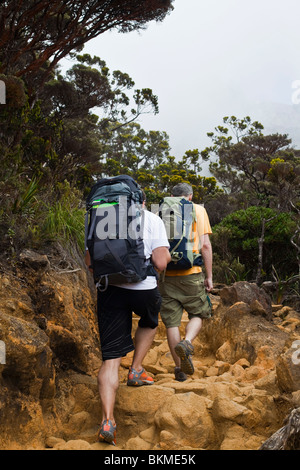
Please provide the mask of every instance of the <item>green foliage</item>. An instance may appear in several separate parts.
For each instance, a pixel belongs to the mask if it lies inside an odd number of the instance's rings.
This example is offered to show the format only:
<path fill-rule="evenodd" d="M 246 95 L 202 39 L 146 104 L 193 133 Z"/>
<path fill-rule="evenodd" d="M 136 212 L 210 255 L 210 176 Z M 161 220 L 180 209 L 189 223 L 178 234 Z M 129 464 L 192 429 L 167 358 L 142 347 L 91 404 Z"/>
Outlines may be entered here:
<path fill-rule="evenodd" d="M 34 201 L 35 199 L 35 195 L 37 194 L 38 188 L 38 181 L 35 179 L 33 179 L 25 190 L 24 193 L 19 193 L 12 207 L 12 213 L 16 214 L 18 213 L 25 214 L 27 210 L 31 207 L 33 199 Z"/>
<path fill-rule="evenodd" d="M 84 209 L 82 206 L 82 193 L 70 185 L 67 181 L 63 183 L 59 183 L 47 192 L 41 182 L 35 179 L 26 184 L 19 179 L 17 188 L 12 185 L 6 189 L 10 189 L 11 193 L 6 195 L 6 201 L 0 212 L 0 235 L 2 240 L 1 249 L 11 255 L 26 247 L 32 247 L 37 249 L 50 242 L 58 241 L 62 244 L 72 244 L 74 241 L 84 251 Z"/>
<path fill-rule="evenodd" d="M 239 258 L 234 259 L 230 262 L 227 260 L 219 256 L 216 252 L 214 255 L 213 272 L 213 277 L 216 283 L 224 283 L 229 285 L 235 282 L 248 280 L 246 279 L 249 273 L 246 269 L 245 265 L 240 262 Z"/>
<path fill-rule="evenodd" d="M 247 280 L 255 280 L 256 273 L 258 262 L 258 241 L 262 233 L 262 226 L 263 218 L 265 221 L 265 232 L 263 248 L 263 273 L 265 278 L 271 278 L 273 266 L 275 267 L 280 276 L 285 277 L 297 272 L 297 264 L 295 251 L 291 245 L 290 240 L 295 230 L 296 225 L 290 213 L 278 213 L 272 209 L 259 207 L 251 207 L 245 210 L 240 210 L 226 216 L 213 230 L 212 242 L 214 251 L 221 259 L 226 261 L 231 267 L 234 260 L 239 259 L 240 263 L 246 267 L 247 275 Z"/>
<path fill-rule="evenodd" d="M 281 278 L 274 266 L 272 266 L 272 270 L 273 278 L 275 282 L 275 288 L 273 291 L 273 301 L 277 304 L 281 304 L 292 294 L 293 297 L 297 298 L 299 305 L 300 299 L 300 289 L 299 291 L 300 283 L 300 279 L 299 275 L 286 276 L 285 278 Z"/>
<path fill-rule="evenodd" d="M 63 245 L 69 245 L 75 241 L 83 253 L 84 251 L 84 240 L 85 236 L 84 231 L 84 217 L 85 211 L 81 203 L 81 194 L 73 188 L 66 182 L 64 185 L 58 185 L 58 190 L 60 194 L 59 200 L 52 203 L 45 204 L 46 209 L 45 214 L 45 219 L 41 227 L 40 234 L 41 240 L 46 241 L 58 241 Z"/>

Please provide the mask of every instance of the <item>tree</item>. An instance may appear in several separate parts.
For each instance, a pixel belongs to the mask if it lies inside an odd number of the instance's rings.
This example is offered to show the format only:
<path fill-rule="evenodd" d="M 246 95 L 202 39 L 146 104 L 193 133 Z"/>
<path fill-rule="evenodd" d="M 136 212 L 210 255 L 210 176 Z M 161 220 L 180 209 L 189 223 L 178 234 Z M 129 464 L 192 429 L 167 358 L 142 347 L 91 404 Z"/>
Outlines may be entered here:
<path fill-rule="evenodd" d="M 78 61 L 63 77 L 59 70 L 55 71 L 40 93 L 40 99 L 30 106 L 24 88 L 23 80 L 14 77 L 8 83 L 7 105 L 0 108 L 0 118 L 1 122 L 0 133 L 3 150 L 1 158 L 3 165 L 13 169 L 16 175 L 21 174 L 25 177 L 42 177 L 44 183 L 51 186 L 66 179 L 83 190 L 93 176 L 101 175 L 103 168 L 103 160 L 105 156 L 108 136 L 115 134 L 114 152 L 116 152 L 117 137 L 126 135 L 127 130 L 122 130 L 145 112 L 158 113 L 158 99 L 150 89 L 134 90 L 134 82 L 129 75 L 118 70 L 111 72 L 104 61 L 99 58 L 86 55 L 74 56 Z M 146 134 L 141 128 L 138 134 L 134 138 L 144 142 L 139 158 L 145 160 L 157 159 L 162 151 L 163 143 L 161 143 L 157 132 L 151 131 L 148 144 L 144 141 Z M 12 156 L 19 145 L 18 158 L 15 165 Z M 128 158 L 130 151 L 129 142 L 126 149 L 122 147 Z M 94 108 L 103 112 L 100 116 L 93 113 Z M 137 151 L 137 142 L 133 145 Z M 118 160 L 125 159 L 119 155 Z M 110 158 L 117 157 L 111 154 Z"/>
<path fill-rule="evenodd" d="M 3 0 L 0 6 L 0 73 L 23 77 L 30 89 L 30 95 L 35 95 L 37 91 L 41 89 L 58 62 L 74 50 L 81 50 L 86 42 L 109 30 L 114 29 L 122 33 L 144 29 L 150 21 L 162 21 L 168 13 L 172 11 L 173 0 L 147 0 L 147 2 L 139 0 L 54 0 L 50 2 L 46 0 Z"/>
<path fill-rule="evenodd" d="M 287 210 L 289 193 L 297 194 L 297 187 L 299 187 L 299 159 L 294 151 L 289 148 L 291 141 L 287 135 L 275 134 L 265 136 L 262 132 L 263 127 L 258 121 L 253 122 L 249 117 L 239 120 L 233 116 L 230 118 L 226 117 L 223 121 L 229 127 L 219 126 L 212 132 L 207 134 L 212 140 L 212 146 L 208 147 L 202 152 L 203 156 L 215 159 L 210 165 L 210 170 L 221 184 L 227 194 L 239 197 L 243 196 L 244 204 L 249 205 L 261 205 L 267 207 L 277 207 L 281 210 Z"/>
<path fill-rule="evenodd" d="M 147 132 L 137 123 L 130 123 L 125 126 L 116 128 L 112 125 L 112 133 L 103 136 L 102 140 L 105 151 L 102 157 L 104 161 L 101 174 L 111 176 L 124 172 L 129 174 L 139 182 L 145 191 L 149 203 L 158 203 L 162 197 L 170 193 L 173 186 L 182 182 L 186 182 L 192 185 L 194 196 L 193 201 L 200 203 L 204 202 L 206 198 L 220 191 L 214 177 L 201 177 L 199 173 L 200 169 L 200 153 L 198 149 L 186 151 L 182 159 L 178 161 L 174 156 L 170 155 L 169 137 L 166 132 L 151 130 Z"/>
<path fill-rule="evenodd" d="M 267 186 L 269 191 L 272 196 L 273 204 L 275 206 L 280 210 L 290 211 L 295 202 L 300 207 L 300 160 L 299 151 L 287 151 L 279 153 L 278 157 L 271 160 L 267 176 Z"/>
<path fill-rule="evenodd" d="M 128 172 L 135 178 L 137 170 L 146 170 L 153 169 L 158 165 L 163 162 L 169 153 L 170 148 L 169 143 L 169 138 L 165 132 L 151 130 L 147 133 L 137 122 L 131 122 L 123 126 L 112 124 L 108 129 L 109 133 L 103 134 L 102 141 L 106 152 L 101 156 L 107 163 L 113 160 L 118 163 L 118 167 Z M 108 164 L 102 170 L 109 175 L 113 174 L 109 168 Z"/>

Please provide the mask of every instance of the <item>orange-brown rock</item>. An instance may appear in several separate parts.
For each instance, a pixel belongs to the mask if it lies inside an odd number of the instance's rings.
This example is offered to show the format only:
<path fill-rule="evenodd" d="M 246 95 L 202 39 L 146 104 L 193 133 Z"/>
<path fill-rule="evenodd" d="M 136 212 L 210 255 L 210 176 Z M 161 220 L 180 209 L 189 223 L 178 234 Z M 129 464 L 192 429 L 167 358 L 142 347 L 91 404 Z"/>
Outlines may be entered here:
<path fill-rule="evenodd" d="M 127 387 L 126 382 L 132 353 L 122 360 L 116 404 L 116 416 L 118 429 L 116 450 L 182 450 L 186 449 L 241 450 L 258 450 L 265 441 L 283 426 L 283 421 L 290 409 L 300 405 L 300 379 L 299 375 L 300 349 L 299 313 L 290 308 L 271 305 L 268 297 L 252 284 L 238 283 L 212 295 L 214 317 L 204 322 L 202 330 L 194 342 L 195 350 L 194 360 L 195 373 L 182 383 L 174 381 L 174 364 L 168 347 L 164 325 L 160 322 L 156 338 L 143 364 L 154 378 L 155 384 L 147 387 Z M 105 450 L 112 450 L 106 443 L 97 443 L 97 432 L 102 416 L 97 383 L 97 373 L 101 363 L 101 354 L 95 310 L 95 293 L 93 283 L 79 256 L 72 257 L 59 248 L 42 254 L 26 251 L 21 255 L 14 272 L 4 271 L 0 274 L 0 339 L 6 346 L 5 362 L 0 367 L 0 445 L 2 449 Z M 184 313 L 181 329 L 182 335 L 188 319 Z M 138 319 L 133 315 L 134 330 Z"/>

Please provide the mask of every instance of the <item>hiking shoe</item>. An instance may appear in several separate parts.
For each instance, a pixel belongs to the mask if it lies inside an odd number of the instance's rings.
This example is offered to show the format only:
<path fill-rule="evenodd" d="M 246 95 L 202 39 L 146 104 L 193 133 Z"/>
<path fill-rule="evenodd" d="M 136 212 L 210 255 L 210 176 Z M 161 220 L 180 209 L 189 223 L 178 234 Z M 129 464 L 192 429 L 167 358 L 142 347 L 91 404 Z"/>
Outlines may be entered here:
<path fill-rule="evenodd" d="M 194 353 L 194 349 L 191 343 L 187 340 L 181 340 L 175 347 L 175 351 L 178 357 L 180 357 L 181 361 L 181 370 L 186 374 L 192 375 L 194 372 L 194 368 L 191 357 Z"/>
<path fill-rule="evenodd" d="M 135 386 L 152 385 L 154 382 L 153 378 L 149 376 L 146 372 L 144 368 L 139 372 L 132 368 L 130 368 L 130 372 L 129 370 L 127 385 L 130 386 Z"/>
<path fill-rule="evenodd" d="M 188 379 L 187 378 L 186 374 L 180 369 L 182 368 L 176 367 L 175 368 L 175 380 L 181 382 L 183 382 Z"/>
<path fill-rule="evenodd" d="M 112 422 L 108 419 L 103 422 L 99 432 L 98 437 L 99 442 L 106 442 L 110 444 L 116 445 L 116 426 L 113 426 Z"/>

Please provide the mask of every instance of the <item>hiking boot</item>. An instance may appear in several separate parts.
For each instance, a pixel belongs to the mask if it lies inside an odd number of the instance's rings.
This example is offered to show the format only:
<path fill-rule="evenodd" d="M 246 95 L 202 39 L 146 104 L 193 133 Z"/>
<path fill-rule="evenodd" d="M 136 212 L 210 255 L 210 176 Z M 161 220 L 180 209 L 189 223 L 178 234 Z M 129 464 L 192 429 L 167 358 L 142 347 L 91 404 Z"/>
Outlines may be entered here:
<path fill-rule="evenodd" d="M 186 374 L 182 371 L 180 367 L 175 367 L 175 372 L 174 370 L 175 376 L 175 380 L 181 382 L 183 382 L 188 379 L 187 378 Z"/>
<path fill-rule="evenodd" d="M 175 351 L 177 355 L 181 360 L 181 370 L 186 374 L 192 375 L 194 372 L 194 368 L 191 357 L 194 353 L 194 349 L 190 341 L 186 340 L 182 340 L 176 345 L 175 350 Z"/>
<path fill-rule="evenodd" d="M 106 442 L 115 446 L 116 444 L 116 426 L 113 426 L 112 422 L 108 419 L 103 422 L 99 432 L 98 437 L 99 442 Z"/>
<path fill-rule="evenodd" d="M 153 378 L 149 376 L 146 372 L 144 368 L 139 372 L 132 368 L 130 368 L 130 372 L 129 370 L 127 385 L 130 386 L 135 386 L 152 385 L 154 382 Z"/>

